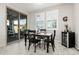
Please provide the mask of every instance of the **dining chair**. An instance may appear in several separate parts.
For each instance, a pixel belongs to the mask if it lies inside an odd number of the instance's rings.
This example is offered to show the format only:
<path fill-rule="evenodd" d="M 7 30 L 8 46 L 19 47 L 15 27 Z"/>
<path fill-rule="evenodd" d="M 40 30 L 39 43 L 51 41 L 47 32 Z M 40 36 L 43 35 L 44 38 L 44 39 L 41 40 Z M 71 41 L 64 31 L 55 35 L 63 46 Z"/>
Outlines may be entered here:
<path fill-rule="evenodd" d="M 46 33 L 46 29 L 40 29 L 40 32 L 45 33 Z"/>
<path fill-rule="evenodd" d="M 55 48 L 54 50 L 55 46 L 55 42 L 54 42 L 56 34 L 56 30 L 54 30 L 54 31 L 50 38 L 49 43 L 51 43 L 53 51 L 55 51 Z M 45 40 L 44 49 L 47 42 L 47 39 L 45 39 Z"/>
<path fill-rule="evenodd" d="M 29 50 L 31 45 L 33 44 L 34 48 L 34 52 L 36 52 L 36 49 L 37 43 L 38 45 L 41 40 L 37 39 L 35 35 L 36 31 L 32 30 L 29 30 L 29 41 L 28 50 Z"/>

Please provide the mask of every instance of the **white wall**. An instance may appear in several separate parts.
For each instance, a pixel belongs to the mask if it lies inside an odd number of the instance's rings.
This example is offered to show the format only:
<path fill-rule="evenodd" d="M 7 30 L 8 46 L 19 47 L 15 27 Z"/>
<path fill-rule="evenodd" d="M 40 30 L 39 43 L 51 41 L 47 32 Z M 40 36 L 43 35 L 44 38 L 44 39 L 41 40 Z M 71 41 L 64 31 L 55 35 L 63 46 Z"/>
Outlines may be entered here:
<path fill-rule="evenodd" d="M 79 51 L 79 4 L 75 3 L 77 4 L 74 4 L 74 26 L 75 30 L 76 42 L 76 47 Z"/>
<path fill-rule="evenodd" d="M 28 17 L 28 29 L 35 29 L 35 20 L 34 16 L 35 18 L 34 14 L 33 12 L 33 14 L 29 14 Z"/>
<path fill-rule="evenodd" d="M 6 44 L 6 38 L 7 40 L 6 35 L 6 10 L 5 5 L 1 4 L 0 5 L 0 47 L 7 45 Z"/>
<path fill-rule="evenodd" d="M 61 4 L 61 5 L 53 7 L 46 8 L 42 10 L 38 10 L 29 14 L 28 21 L 29 19 L 29 29 L 35 29 L 35 22 L 34 13 L 35 13 L 48 10 L 58 9 L 59 11 L 59 15 L 58 19 L 59 17 L 58 22 L 58 28 L 57 32 L 56 39 L 59 39 L 57 40 L 61 42 L 61 33 L 64 29 L 64 21 L 63 23 L 62 19 L 64 16 L 68 16 L 68 24 L 70 28 L 71 26 L 71 30 L 74 31 L 73 24 L 72 25 L 73 21 L 72 17 L 73 19 L 73 13 L 72 15 L 73 11 L 73 4 Z"/>

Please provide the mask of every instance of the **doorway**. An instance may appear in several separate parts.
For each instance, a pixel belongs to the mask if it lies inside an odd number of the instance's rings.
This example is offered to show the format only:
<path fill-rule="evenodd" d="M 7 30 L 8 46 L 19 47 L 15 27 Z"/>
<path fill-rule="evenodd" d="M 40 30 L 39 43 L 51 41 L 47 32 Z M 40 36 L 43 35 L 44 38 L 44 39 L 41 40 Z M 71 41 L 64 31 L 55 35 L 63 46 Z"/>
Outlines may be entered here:
<path fill-rule="evenodd" d="M 8 8 L 7 9 L 7 43 L 11 42 L 25 38 L 24 37 L 24 35 L 23 35 L 25 30 L 27 29 L 27 16 L 12 9 Z"/>

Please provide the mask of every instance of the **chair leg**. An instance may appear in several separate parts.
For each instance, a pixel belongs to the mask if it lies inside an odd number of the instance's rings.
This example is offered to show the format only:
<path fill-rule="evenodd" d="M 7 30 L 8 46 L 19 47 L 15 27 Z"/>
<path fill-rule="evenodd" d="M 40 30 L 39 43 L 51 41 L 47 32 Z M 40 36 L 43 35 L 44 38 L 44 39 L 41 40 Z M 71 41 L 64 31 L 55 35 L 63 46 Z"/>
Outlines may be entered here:
<path fill-rule="evenodd" d="M 55 44 L 53 42 L 53 46 L 55 49 Z"/>
<path fill-rule="evenodd" d="M 34 45 L 34 51 L 36 54 L 36 42 Z"/>
<path fill-rule="evenodd" d="M 29 42 L 28 51 L 30 49 L 31 43 L 32 42 Z"/>
<path fill-rule="evenodd" d="M 53 51 L 55 51 L 54 47 L 55 49 L 55 45 L 52 43 L 51 43 Z"/>
<path fill-rule="evenodd" d="M 47 49 L 45 48 L 46 42 L 44 42 L 44 43 L 44 49 Z"/>
<path fill-rule="evenodd" d="M 27 44 L 27 38 L 25 36 L 25 47 Z"/>

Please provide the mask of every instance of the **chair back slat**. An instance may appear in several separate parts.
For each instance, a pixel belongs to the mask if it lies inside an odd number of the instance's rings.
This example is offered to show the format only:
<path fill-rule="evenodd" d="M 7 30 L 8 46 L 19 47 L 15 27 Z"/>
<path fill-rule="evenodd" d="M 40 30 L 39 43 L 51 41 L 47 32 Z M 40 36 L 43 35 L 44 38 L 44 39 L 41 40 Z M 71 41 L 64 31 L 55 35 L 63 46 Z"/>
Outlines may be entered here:
<path fill-rule="evenodd" d="M 35 36 L 34 34 L 37 32 L 34 30 L 29 30 L 28 32 L 29 40 L 34 40 Z"/>
<path fill-rule="evenodd" d="M 53 40 L 54 39 L 55 39 L 56 34 L 56 30 L 54 30 Z"/>

